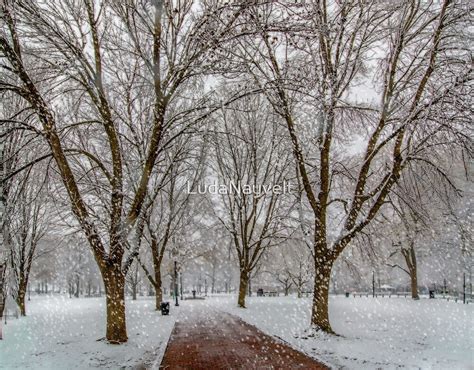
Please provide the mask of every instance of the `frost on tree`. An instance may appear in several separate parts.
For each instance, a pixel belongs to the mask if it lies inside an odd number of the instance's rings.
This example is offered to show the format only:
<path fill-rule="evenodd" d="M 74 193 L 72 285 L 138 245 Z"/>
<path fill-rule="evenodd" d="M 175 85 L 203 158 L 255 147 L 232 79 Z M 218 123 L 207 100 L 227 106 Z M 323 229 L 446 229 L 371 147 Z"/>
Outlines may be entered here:
<path fill-rule="evenodd" d="M 130 237 L 142 212 L 160 162 L 177 139 L 192 129 L 224 103 L 210 102 L 206 93 L 194 88 L 202 83 L 202 76 L 211 71 L 207 55 L 227 33 L 242 11 L 241 6 L 225 6 L 209 3 L 198 14 L 191 10 L 193 1 L 185 1 L 176 9 L 172 2 L 157 1 L 136 3 L 84 1 L 72 4 L 57 0 L 43 3 L 1 1 L 0 55 L 7 66 L 0 76 L 0 90 L 24 100 L 35 113 L 35 120 L 26 126 L 40 133 L 50 148 L 44 159 L 53 159 L 63 185 L 62 189 L 75 219 L 75 227 L 83 233 L 95 258 L 105 286 L 107 318 L 106 338 L 113 344 L 127 341 L 125 309 L 125 276 L 135 256 L 129 253 Z M 96 138 L 90 141 L 91 128 Z M 15 111 L 8 118 L 15 117 Z"/>
<path fill-rule="evenodd" d="M 210 137 L 214 158 L 211 169 L 216 173 L 220 184 L 227 184 L 228 188 L 213 199 L 215 216 L 230 238 L 236 254 L 239 268 L 239 281 L 238 306 L 245 309 L 245 300 L 252 275 L 261 263 L 262 259 L 271 248 L 284 242 L 288 236 L 288 230 L 284 220 L 290 206 L 284 199 L 288 194 L 283 194 L 283 186 L 290 173 L 291 157 L 286 149 L 287 142 L 281 139 L 281 130 L 274 120 L 270 108 L 263 98 L 257 96 L 243 99 L 216 114 L 214 126 Z M 254 187 L 252 191 L 244 192 L 246 186 Z M 272 186 L 279 186 L 280 192 Z"/>
<path fill-rule="evenodd" d="M 466 25 L 468 13 L 462 5 L 446 0 L 440 3 L 400 2 L 308 2 L 296 5 L 269 4 L 249 8 L 245 14 L 247 21 L 237 42 L 230 42 L 222 48 L 232 61 L 243 63 L 254 84 L 260 87 L 276 113 L 286 125 L 299 176 L 306 198 L 307 211 L 312 214 L 313 258 L 315 273 L 311 322 L 316 329 L 332 332 L 328 311 L 328 299 L 331 272 L 335 262 L 349 245 L 374 222 L 387 202 L 402 174 L 411 170 L 413 164 L 421 164 L 434 171 L 445 172 L 440 163 L 432 161 L 442 152 L 458 155 L 469 145 L 462 132 L 467 122 L 465 92 L 472 78 L 472 67 L 461 29 Z M 367 103 L 357 97 L 357 87 L 365 83 L 376 93 L 376 98 Z M 350 151 L 357 146 L 357 155 Z"/>
<path fill-rule="evenodd" d="M 238 294 L 237 305 L 246 307 L 246 294 L 264 279 L 300 296 L 312 290 L 311 327 L 331 333 L 328 308 L 331 277 L 340 273 L 341 261 L 369 268 L 374 254 L 386 264 L 405 264 L 415 299 L 426 259 L 420 257 L 427 242 L 421 241 L 414 221 L 392 245 L 367 245 L 368 236 L 396 231 L 396 213 L 401 203 L 426 223 L 434 213 L 421 205 L 423 197 L 400 197 L 400 182 L 421 173 L 429 187 L 451 187 L 451 164 L 472 153 L 472 143 L 467 134 L 471 123 L 472 67 L 467 10 L 457 2 L 387 1 L 270 2 L 168 1 L 24 1 L 0 0 L 0 107 L 1 123 L 11 122 L 13 132 L 27 132 L 17 169 L 9 172 L 18 204 L 2 182 L 2 213 L 13 211 L 8 229 L 24 231 L 13 235 L 3 224 L 1 249 L 5 250 L 7 235 L 11 262 L 9 289 L 26 314 L 24 298 L 33 254 L 42 248 L 37 227 L 45 219 L 40 202 L 57 207 L 57 234 L 66 234 L 67 253 L 51 253 L 51 263 L 36 273 L 51 278 L 56 261 L 72 299 L 105 290 L 105 337 L 111 344 L 128 341 L 125 304 L 127 284 L 135 298 L 143 280 L 155 295 L 154 309 L 160 306 L 168 283 L 177 283 L 169 268 L 175 258 L 198 290 L 210 281 L 212 292 L 220 285 Z M 220 193 L 191 195 L 203 181 L 248 186 L 273 186 L 291 180 L 295 194 Z M 470 231 L 463 223 L 468 217 L 447 205 L 444 219 L 452 230 L 439 237 L 433 251 L 442 256 L 441 240 L 460 245 L 470 257 Z M 50 187 L 44 199 L 32 197 L 44 172 Z M 388 257 L 397 245 L 397 256 Z M 177 248 L 177 256 L 168 253 Z"/>
<path fill-rule="evenodd" d="M 4 217 L 6 208 L 6 194 L 4 190 L 5 164 L 4 166 L 5 160 L 4 156 L 5 144 L 5 140 L 6 132 L 5 125 L 2 124 L 0 131 L 0 318 L 3 317 L 4 306 L 6 297 L 6 274 L 7 260 L 8 254 L 5 243 L 4 232 L 4 225 L 5 221 Z M 1 334 L 0 337 L 1 340 Z"/>

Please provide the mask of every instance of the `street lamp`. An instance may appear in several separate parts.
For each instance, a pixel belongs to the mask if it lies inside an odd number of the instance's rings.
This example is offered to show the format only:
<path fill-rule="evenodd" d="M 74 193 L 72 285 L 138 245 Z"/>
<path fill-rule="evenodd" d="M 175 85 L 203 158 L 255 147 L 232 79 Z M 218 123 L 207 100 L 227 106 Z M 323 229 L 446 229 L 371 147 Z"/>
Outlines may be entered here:
<path fill-rule="evenodd" d="M 177 266 L 177 262 L 175 259 L 174 263 L 174 267 L 175 283 L 174 290 L 175 288 L 175 306 L 179 306 L 178 297 L 178 277 Z"/>
<path fill-rule="evenodd" d="M 178 275 L 177 258 L 179 253 L 177 247 L 175 246 L 172 250 L 172 254 L 174 261 L 174 290 L 175 302 L 175 306 L 179 306 L 178 297 Z"/>

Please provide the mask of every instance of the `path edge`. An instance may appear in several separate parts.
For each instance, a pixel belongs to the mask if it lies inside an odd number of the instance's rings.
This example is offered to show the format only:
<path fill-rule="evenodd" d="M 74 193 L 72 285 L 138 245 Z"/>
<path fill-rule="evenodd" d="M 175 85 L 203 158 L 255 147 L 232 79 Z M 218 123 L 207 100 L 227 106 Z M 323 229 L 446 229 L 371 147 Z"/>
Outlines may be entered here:
<path fill-rule="evenodd" d="M 159 370 L 162 362 L 170 341 L 173 332 L 176 324 L 176 322 L 178 319 L 178 317 L 176 317 L 170 330 L 170 333 L 166 340 L 165 344 L 165 339 L 157 352 L 156 357 L 152 364 L 150 368 L 150 370 Z"/>
<path fill-rule="evenodd" d="M 263 329 L 259 328 L 254 324 L 247 321 L 243 318 L 231 312 L 225 311 L 221 309 L 217 309 L 220 311 L 235 317 L 248 325 L 252 326 L 257 330 L 272 338 L 276 341 L 289 347 L 295 350 L 320 363 L 325 366 L 329 369 L 338 369 L 339 367 L 335 365 L 330 363 L 327 361 L 320 358 L 316 358 L 314 355 L 310 354 L 304 350 L 290 343 L 278 336 L 274 335 Z"/>

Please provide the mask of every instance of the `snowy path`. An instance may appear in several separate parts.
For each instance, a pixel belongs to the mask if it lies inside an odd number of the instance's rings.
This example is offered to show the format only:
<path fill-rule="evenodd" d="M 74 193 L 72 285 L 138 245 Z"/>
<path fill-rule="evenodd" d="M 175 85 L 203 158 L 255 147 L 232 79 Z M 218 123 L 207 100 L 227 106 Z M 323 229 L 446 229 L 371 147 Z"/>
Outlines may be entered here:
<path fill-rule="evenodd" d="M 184 303 L 184 307 L 180 307 L 181 312 L 171 336 L 161 367 L 165 369 L 191 369 L 196 370 L 203 369 L 326 369 L 326 367 L 307 356 L 274 339 L 236 317 L 227 313 L 214 310 L 204 302 Z"/>

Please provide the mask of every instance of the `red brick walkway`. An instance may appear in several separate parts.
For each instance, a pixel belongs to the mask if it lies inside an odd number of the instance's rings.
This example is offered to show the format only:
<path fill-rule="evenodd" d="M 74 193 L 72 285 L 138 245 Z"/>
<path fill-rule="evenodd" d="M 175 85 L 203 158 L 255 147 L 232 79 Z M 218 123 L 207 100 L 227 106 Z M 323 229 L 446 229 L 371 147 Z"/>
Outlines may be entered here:
<path fill-rule="evenodd" d="M 226 313 L 214 311 L 209 312 L 209 308 L 202 304 L 200 312 L 195 311 L 184 318 L 186 312 L 182 312 L 181 319 L 176 322 L 161 365 L 160 369 L 190 369 L 194 370 L 237 369 L 327 369 L 327 367 L 317 362 L 311 358 L 279 342 L 236 317 Z"/>

